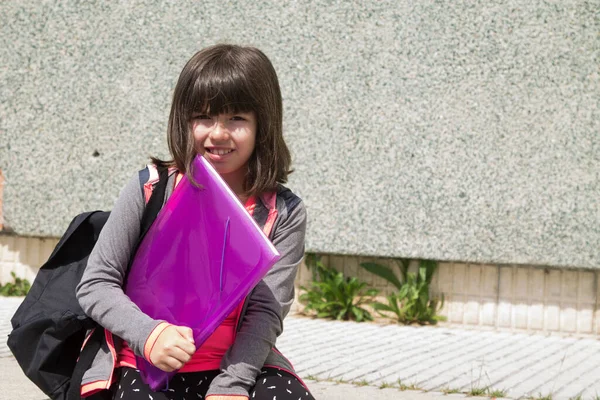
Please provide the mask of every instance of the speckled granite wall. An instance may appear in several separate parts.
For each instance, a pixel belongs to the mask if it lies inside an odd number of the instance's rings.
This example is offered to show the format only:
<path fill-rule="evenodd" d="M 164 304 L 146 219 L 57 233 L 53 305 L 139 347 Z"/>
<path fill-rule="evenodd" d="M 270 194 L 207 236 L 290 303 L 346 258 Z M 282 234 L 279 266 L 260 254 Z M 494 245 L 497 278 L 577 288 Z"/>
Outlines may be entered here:
<path fill-rule="evenodd" d="M 179 71 L 195 50 L 222 41 L 259 46 L 271 57 L 280 76 L 285 104 L 285 130 L 294 155 L 296 171 L 289 184 L 305 199 L 310 214 L 308 249 L 321 252 L 416 257 L 479 262 L 540 264 L 600 268 L 600 78 L 599 1 L 331 1 L 150 1 L 144 2 L 14 1 L 0 2 L 0 167 L 6 175 L 4 209 L 7 224 L 22 235 L 59 235 L 74 214 L 87 209 L 110 208 L 126 179 L 145 163 L 148 155 L 166 154 L 164 135 L 170 98 Z"/>

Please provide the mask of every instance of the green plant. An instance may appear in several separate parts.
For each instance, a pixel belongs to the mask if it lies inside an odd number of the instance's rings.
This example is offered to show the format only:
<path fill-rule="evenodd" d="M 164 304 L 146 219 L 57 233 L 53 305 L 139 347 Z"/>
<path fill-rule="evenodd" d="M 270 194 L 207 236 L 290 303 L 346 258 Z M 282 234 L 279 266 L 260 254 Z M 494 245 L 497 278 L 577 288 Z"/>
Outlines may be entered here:
<path fill-rule="evenodd" d="M 412 384 L 407 385 L 402 382 L 401 379 L 398 379 L 397 383 L 398 383 L 399 388 L 401 391 L 410 390 L 419 390 L 419 389 L 414 383 Z"/>
<path fill-rule="evenodd" d="M 487 394 L 488 392 L 488 388 L 486 387 L 472 387 L 468 393 L 467 391 L 467 395 L 470 396 L 482 396 Z"/>
<path fill-rule="evenodd" d="M 389 388 L 393 387 L 393 385 L 385 381 L 380 384 L 379 389 L 382 389 Z"/>
<path fill-rule="evenodd" d="M 570 398 L 568 399 L 571 400 L 582 400 L 582 395 L 580 394 L 577 395 Z"/>
<path fill-rule="evenodd" d="M 364 380 L 353 382 L 356 386 L 366 386 L 370 383 L 369 382 L 363 379 Z"/>
<path fill-rule="evenodd" d="M 299 296 L 301 302 L 305 304 L 305 311 L 315 311 L 318 318 L 328 318 L 340 320 L 353 320 L 360 322 L 373 319 L 369 311 L 363 307 L 372 301 L 372 299 L 378 292 L 376 289 L 366 289 L 367 284 L 354 277 L 344 277 L 343 273 L 339 272 L 332 268 L 324 266 L 318 257 L 312 267 L 315 278 L 309 288 L 303 287 L 300 288 L 306 292 Z"/>
<path fill-rule="evenodd" d="M 430 298 L 429 292 L 432 279 L 437 267 L 437 262 L 428 260 L 421 260 L 419 266 L 417 274 L 409 272 L 410 259 L 397 259 L 396 261 L 400 269 L 401 276 L 400 280 L 391 268 L 377 263 L 360 263 L 361 267 L 374 274 L 386 280 L 396 287 L 398 291 L 387 296 L 387 304 L 379 302 L 372 303 L 372 307 L 382 316 L 387 317 L 386 312 L 392 312 L 399 322 L 407 324 L 414 323 L 429 323 L 434 324 L 446 318 L 437 314 L 443 306 L 444 299 Z"/>
<path fill-rule="evenodd" d="M 14 272 L 11 272 L 11 276 L 13 277 L 13 282 L 8 282 L 5 284 L 0 286 L 0 295 L 5 296 L 25 296 L 28 292 L 31 286 L 28 280 L 24 279 L 18 278 Z"/>
<path fill-rule="evenodd" d="M 506 391 L 499 389 L 489 389 L 488 392 L 488 396 L 492 398 L 502 398 L 506 397 L 507 393 Z"/>
<path fill-rule="evenodd" d="M 451 389 L 452 388 L 446 388 L 441 391 L 445 394 L 451 394 L 460 393 L 460 390 L 455 388 Z"/>
<path fill-rule="evenodd" d="M 318 265 L 322 265 L 321 261 L 320 260 L 320 256 L 314 253 L 306 253 L 305 256 L 304 262 L 307 268 L 311 273 L 312 277 L 312 281 L 317 281 L 319 280 L 318 275 Z"/>

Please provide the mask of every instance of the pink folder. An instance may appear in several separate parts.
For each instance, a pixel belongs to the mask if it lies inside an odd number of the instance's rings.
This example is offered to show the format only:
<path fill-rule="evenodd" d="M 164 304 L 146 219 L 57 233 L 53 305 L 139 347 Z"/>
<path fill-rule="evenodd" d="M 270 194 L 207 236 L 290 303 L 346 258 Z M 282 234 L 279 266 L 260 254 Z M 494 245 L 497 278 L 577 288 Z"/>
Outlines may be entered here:
<path fill-rule="evenodd" d="M 196 187 L 184 176 L 144 238 L 134 258 L 127 280 L 125 292 L 142 311 L 153 318 L 192 328 L 196 347 L 201 345 L 265 275 L 280 257 L 275 248 L 227 185 L 209 163 L 202 156 L 197 156 L 193 163 L 194 178 L 203 188 Z M 164 388 L 174 373 L 167 373 L 156 368 L 142 358 L 137 357 L 137 365 L 145 382 L 155 391 Z"/>

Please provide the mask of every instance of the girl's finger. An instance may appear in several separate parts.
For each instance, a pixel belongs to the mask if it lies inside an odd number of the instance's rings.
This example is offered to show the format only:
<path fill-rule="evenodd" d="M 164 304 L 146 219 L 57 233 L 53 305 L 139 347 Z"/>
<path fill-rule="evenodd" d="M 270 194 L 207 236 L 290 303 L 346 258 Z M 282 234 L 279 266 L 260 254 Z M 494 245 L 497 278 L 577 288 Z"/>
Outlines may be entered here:
<path fill-rule="evenodd" d="M 167 361 L 166 362 L 167 366 L 171 368 L 171 371 L 167 371 L 169 372 L 177 370 L 183 367 L 184 363 L 173 357 L 169 357 Z"/>
<path fill-rule="evenodd" d="M 183 363 L 187 363 L 191 358 L 192 355 L 182 349 L 178 347 L 173 347 L 168 350 L 168 351 L 166 355 L 171 358 L 173 358 Z"/>

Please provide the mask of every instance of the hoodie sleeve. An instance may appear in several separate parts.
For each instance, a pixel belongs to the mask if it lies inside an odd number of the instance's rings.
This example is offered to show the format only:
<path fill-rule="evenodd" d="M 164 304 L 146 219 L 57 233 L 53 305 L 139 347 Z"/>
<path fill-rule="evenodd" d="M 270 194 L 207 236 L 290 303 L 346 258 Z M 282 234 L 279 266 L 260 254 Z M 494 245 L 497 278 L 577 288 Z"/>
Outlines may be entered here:
<path fill-rule="evenodd" d="M 263 366 L 270 351 L 275 346 L 276 340 L 283 330 L 283 320 L 289 311 L 294 299 L 294 282 L 298 267 L 303 258 L 306 226 L 306 212 L 302 202 L 298 202 L 294 208 L 277 224 L 272 241 L 281 256 L 279 260 L 264 278 L 259 282 L 250 295 L 247 310 L 234 343 L 224 356 L 221 365 L 221 372 L 211 383 L 207 395 L 243 395 L 247 396 Z"/>

